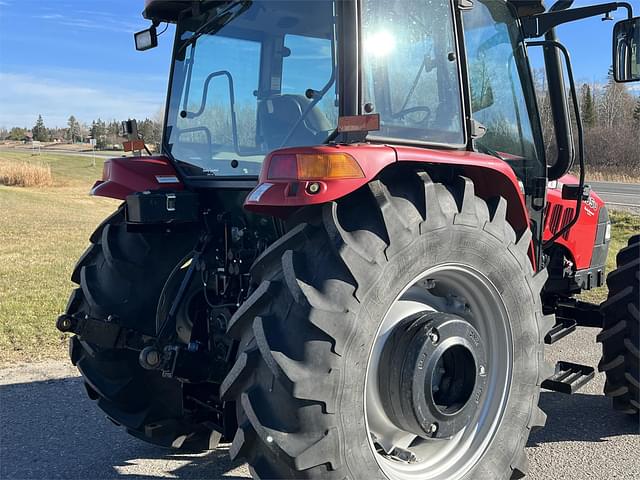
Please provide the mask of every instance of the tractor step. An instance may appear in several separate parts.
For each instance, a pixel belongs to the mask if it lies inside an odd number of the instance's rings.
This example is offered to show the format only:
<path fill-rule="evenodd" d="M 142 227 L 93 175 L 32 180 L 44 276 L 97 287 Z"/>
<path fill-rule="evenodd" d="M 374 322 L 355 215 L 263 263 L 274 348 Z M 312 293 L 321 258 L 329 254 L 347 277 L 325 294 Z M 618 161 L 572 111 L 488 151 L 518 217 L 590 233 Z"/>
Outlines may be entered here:
<path fill-rule="evenodd" d="M 542 382 L 541 388 L 567 394 L 573 394 L 595 377 L 595 370 L 593 367 L 561 361 L 556 364 L 554 375 Z"/>
<path fill-rule="evenodd" d="M 558 322 L 546 335 L 544 339 L 545 344 L 551 345 L 575 331 L 577 327 L 577 321 L 573 319 L 561 318 Z"/>

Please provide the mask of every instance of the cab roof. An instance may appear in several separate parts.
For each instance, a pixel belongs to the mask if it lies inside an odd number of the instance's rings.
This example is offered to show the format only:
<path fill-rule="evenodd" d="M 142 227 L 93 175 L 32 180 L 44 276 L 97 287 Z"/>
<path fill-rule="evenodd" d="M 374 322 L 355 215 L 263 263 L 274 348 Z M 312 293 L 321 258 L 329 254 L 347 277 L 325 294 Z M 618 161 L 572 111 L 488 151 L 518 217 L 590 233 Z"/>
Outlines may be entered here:
<path fill-rule="evenodd" d="M 216 0 L 194 0 L 190 1 L 180 0 L 145 0 L 145 5 L 143 15 L 146 19 L 162 22 L 166 22 L 175 23 L 181 12 L 200 3 L 214 3 Z M 506 0 L 515 7 L 519 17 L 529 16 L 541 13 L 545 11 L 544 0 Z"/>

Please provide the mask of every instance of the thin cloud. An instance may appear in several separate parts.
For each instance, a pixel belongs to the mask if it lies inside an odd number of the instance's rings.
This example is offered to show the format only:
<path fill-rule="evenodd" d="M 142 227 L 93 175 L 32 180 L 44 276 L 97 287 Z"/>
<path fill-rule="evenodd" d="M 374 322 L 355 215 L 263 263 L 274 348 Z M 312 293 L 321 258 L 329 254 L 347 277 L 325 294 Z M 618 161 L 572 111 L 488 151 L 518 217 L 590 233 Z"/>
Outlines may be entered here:
<path fill-rule="evenodd" d="M 43 15 L 37 15 L 35 18 L 46 20 L 52 20 L 63 19 L 64 17 L 63 15 L 59 14 L 45 14 Z"/>
<path fill-rule="evenodd" d="M 123 89 L 116 89 L 104 87 L 88 87 L 84 85 L 26 74 L 0 73 L 0 103 L 3 107 L 0 111 L 0 125 L 11 126 L 32 126 L 38 114 L 42 114 L 46 124 L 49 127 L 66 125 L 68 116 L 72 114 L 83 121 L 88 122 L 98 117 L 105 118 L 150 117 L 160 109 L 162 100 L 154 95 Z"/>
<path fill-rule="evenodd" d="M 35 15 L 34 18 L 52 22 L 59 25 L 76 29 L 97 30 L 116 32 L 122 32 L 129 33 L 139 28 L 140 23 L 127 22 L 123 22 L 121 18 L 107 12 L 86 12 L 85 16 L 80 17 L 69 15 L 63 15 L 58 13 L 48 14 L 50 13 Z"/>

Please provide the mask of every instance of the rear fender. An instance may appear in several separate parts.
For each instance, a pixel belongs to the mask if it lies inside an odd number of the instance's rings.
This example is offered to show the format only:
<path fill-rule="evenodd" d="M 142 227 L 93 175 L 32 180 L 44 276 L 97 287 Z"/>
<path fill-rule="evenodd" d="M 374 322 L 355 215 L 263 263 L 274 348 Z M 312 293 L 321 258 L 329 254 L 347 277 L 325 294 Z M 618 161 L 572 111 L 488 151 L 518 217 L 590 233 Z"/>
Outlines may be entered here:
<path fill-rule="evenodd" d="M 268 155 L 263 166 L 259 183 L 247 197 L 245 203 L 245 208 L 250 211 L 285 218 L 301 207 L 320 204 L 336 200 L 349 194 L 371 181 L 384 169 L 397 162 L 443 165 L 459 168 L 474 182 L 476 194 L 486 200 L 499 195 L 507 199 L 507 213 L 509 221 L 519 235 L 529 226 L 528 214 L 517 178 L 507 163 L 497 158 L 474 152 L 437 150 L 407 147 L 393 147 L 381 145 L 337 145 L 277 150 Z M 307 181 L 275 180 L 266 178 L 271 159 L 275 154 L 295 154 L 298 153 L 346 153 L 354 157 L 363 170 L 364 178 L 337 180 L 313 180 L 320 184 L 320 190 L 314 194 L 309 193 L 306 187 L 311 182 Z"/>
<path fill-rule="evenodd" d="M 175 191 L 184 190 L 184 185 L 180 180 L 176 171 L 167 158 L 158 156 L 159 157 L 123 157 L 110 159 L 104 162 L 102 180 L 97 181 L 91 190 L 90 195 L 107 197 L 121 200 L 125 200 L 127 196 L 133 193 L 151 190 L 168 189 Z"/>
<path fill-rule="evenodd" d="M 349 194 L 371 181 L 384 169 L 396 163 L 412 163 L 428 165 L 446 165 L 461 169 L 464 175 L 473 180 L 476 195 L 486 200 L 498 196 L 504 197 L 507 202 L 507 218 L 519 237 L 529 226 L 529 217 L 524 199 L 518 180 L 510 166 L 505 162 L 495 157 L 475 152 L 463 151 L 439 150 L 423 148 L 380 145 L 337 145 L 286 149 L 273 151 L 265 160 L 258 185 L 247 197 L 244 205 L 247 210 L 261 214 L 286 218 L 301 207 L 320 204 L 336 200 Z M 356 159 L 364 174 L 364 178 L 337 180 L 313 180 L 321 185 L 318 193 L 310 194 L 307 188 L 309 181 L 274 180 L 266 178 L 271 159 L 275 154 L 297 154 L 300 153 L 347 153 Z M 534 259 L 532 246 L 529 258 Z"/>

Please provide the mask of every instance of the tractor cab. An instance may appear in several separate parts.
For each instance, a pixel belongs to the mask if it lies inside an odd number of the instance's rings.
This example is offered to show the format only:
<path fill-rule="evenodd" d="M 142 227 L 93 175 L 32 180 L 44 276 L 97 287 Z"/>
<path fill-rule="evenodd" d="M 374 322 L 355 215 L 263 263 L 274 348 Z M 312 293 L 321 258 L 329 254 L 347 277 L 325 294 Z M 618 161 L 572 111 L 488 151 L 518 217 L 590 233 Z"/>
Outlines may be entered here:
<path fill-rule="evenodd" d="M 461 12 L 448 0 L 432 2 L 427 10 L 421 0 L 397 1 L 363 0 L 357 9 L 356 2 L 337 2 L 332 0 L 195 2 L 149 2 L 145 11 L 147 18 L 173 21 L 177 23 L 164 149 L 188 178 L 258 176 L 265 156 L 275 149 L 351 142 L 338 129 L 339 116 L 380 115 L 379 129 L 359 139 L 372 143 L 406 145 L 455 150 L 477 150 L 507 158 L 527 189 L 531 178 L 545 177 L 545 160 L 531 77 L 516 9 L 502 1 L 485 1 Z"/>

